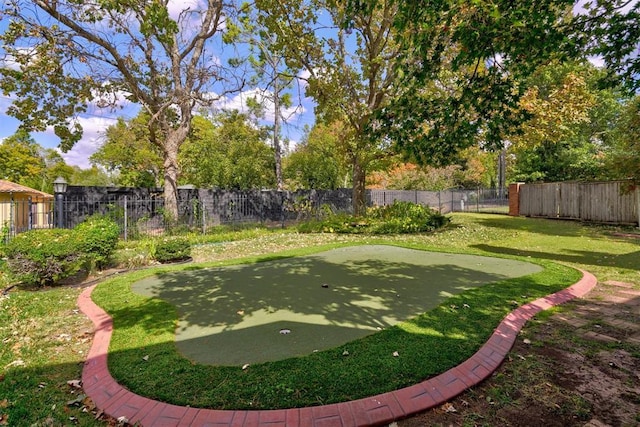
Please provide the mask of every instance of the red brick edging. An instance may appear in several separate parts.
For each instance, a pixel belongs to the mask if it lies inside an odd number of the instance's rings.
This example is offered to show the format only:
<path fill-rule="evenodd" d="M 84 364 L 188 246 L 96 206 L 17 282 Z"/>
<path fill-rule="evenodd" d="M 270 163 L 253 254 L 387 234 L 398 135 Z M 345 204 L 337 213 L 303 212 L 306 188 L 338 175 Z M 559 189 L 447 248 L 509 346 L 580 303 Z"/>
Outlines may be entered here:
<path fill-rule="evenodd" d="M 470 358 L 461 364 L 437 376 L 410 387 L 358 400 L 322 406 L 277 410 L 218 410 L 183 407 L 164 403 L 134 394 L 117 383 L 108 371 L 107 354 L 113 327 L 112 318 L 91 300 L 91 293 L 96 284 L 84 290 L 78 298 L 78 306 L 95 324 L 95 335 L 82 372 L 83 390 L 105 414 L 142 426 L 171 426 L 296 427 L 301 426 L 334 427 L 354 427 L 383 425 L 441 404 L 482 381 L 498 368 L 513 345 L 517 335 L 526 322 L 539 312 L 588 293 L 596 284 L 596 278 L 584 270 L 582 279 L 568 288 L 519 307 L 505 317 L 485 344 Z"/>

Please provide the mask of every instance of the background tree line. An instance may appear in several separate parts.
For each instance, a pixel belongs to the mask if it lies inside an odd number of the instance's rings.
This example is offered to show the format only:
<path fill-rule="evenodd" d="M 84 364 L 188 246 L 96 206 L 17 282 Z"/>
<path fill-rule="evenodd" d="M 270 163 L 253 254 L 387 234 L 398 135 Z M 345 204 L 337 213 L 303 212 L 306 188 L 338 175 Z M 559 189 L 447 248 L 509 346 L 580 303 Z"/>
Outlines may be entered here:
<path fill-rule="evenodd" d="M 74 119 L 98 99 L 107 107 L 122 96 L 142 107 L 139 116 L 108 128 L 105 144 L 91 160 L 108 172 L 114 184 L 163 185 L 168 212 L 176 208 L 176 186 L 182 183 L 229 188 L 266 187 L 353 187 L 355 214 L 362 212 L 365 185 L 401 186 L 488 185 L 514 180 L 548 180 L 638 177 L 638 78 L 640 67 L 636 53 L 640 37 L 638 3 L 622 0 L 598 0 L 577 5 L 569 0 L 488 1 L 420 0 L 256 0 L 253 4 L 212 0 L 178 10 L 167 0 L 139 1 L 89 1 L 7 0 L 4 11 L 9 21 L 2 36 L 1 90 L 14 101 L 7 112 L 21 121 L 19 140 L 29 140 L 28 131 L 53 128 L 65 151 L 78 141 L 83 130 Z M 307 131 L 303 141 L 284 156 L 280 139 L 281 108 L 291 104 L 290 88 L 294 79 L 305 79 L 306 93 L 316 101 L 316 125 Z M 266 128 L 255 121 L 261 106 L 256 104 L 254 118 L 235 112 L 200 115 L 227 94 L 244 90 L 246 83 L 263 87 L 275 108 L 274 126 Z M 23 141 L 26 152 L 44 161 L 44 172 L 56 162 Z M 591 66 L 586 58 L 595 55 L 605 63 L 601 70 Z M 507 177 L 497 176 L 497 158 L 503 159 Z M 86 180 L 102 173 L 98 168 Z"/>

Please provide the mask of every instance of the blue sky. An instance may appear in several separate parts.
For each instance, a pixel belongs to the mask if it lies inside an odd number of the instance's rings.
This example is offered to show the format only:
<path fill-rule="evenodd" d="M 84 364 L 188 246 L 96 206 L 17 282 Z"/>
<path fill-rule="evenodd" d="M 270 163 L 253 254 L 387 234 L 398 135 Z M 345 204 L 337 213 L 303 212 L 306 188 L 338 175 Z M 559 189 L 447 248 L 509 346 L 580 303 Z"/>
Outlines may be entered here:
<path fill-rule="evenodd" d="M 118 117 L 133 118 L 139 110 L 139 106 L 124 102 L 119 110 L 101 109 L 93 105 L 89 106 L 89 114 L 82 115 L 79 120 L 84 130 L 83 137 L 68 153 L 61 153 L 66 162 L 71 165 L 76 165 L 82 168 L 90 168 L 89 157 L 104 141 L 103 135 L 106 128 L 115 122 Z M 293 148 L 294 144 L 300 141 L 304 131 L 305 126 L 312 126 L 314 122 L 314 102 L 303 94 L 293 100 L 297 104 L 282 113 L 288 118 L 288 123 L 284 125 L 282 135 L 291 141 L 289 148 Z M 236 109 L 240 111 L 246 111 L 246 99 L 260 94 L 256 88 L 250 88 L 223 99 L 218 103 L 218 109 Z M 12 100 L 0 95 L 0 139 L 13 135 L 19 125 L 19 121 L 7 115 L 6 111 Z M 57 148 L 59 141 L 51 129 L 45 132 L 33 133 L 34 139 L 42 146 L 46 148 Z M 273 123 L 273 106 L 267 113 L 265 123 Z"/>
<path fill-rule="evenodd" d="M 117 101 L 117 109 L 98 107 L 98 100 L 88 106 L 87 114 L 81 115 L 78 119 L 84 130 L 83 137 L 68 153 L 60 153 L 68 164 L 86 168 L 90 167 L 89 158 L 104 141 L 104 131 L 120 117 L 127 119 L 133 118 L 138 112 L 140 107 L 127 101 L 122 98 Z M 282 112 L 283 116 L 289 118 L 282 128 L 282 137 L 291 141 L 288 148 L 291 148 L 301 140 L 305 126 L 312 126 L 314 122 L 314 105 L 313 100 L 304 96 L 304 79 L 298 79 L 293 86 L 292 92 L 293 106 Z M 246 100 L 251 97 L 261 98 L 261 90 L 255 87 L 245 87 L 243 91 L 230 94 L 214 103 L 217 110 L 236 109 L 240 111 L 246 111 Z M 18 121 L 7 115 L 7 109 L 11 103 L 11 99 L 0 94 L 0 139 L 13 135 L 19 125 Z M 201 0 L 174 0 L 169 2 L 169 9 L 171 16 L 177 18 L 184 9 L 190 7 L 194 9 L 199 7 Z M 59 141 L 51 128 L 45 132 L 33 133 L 34 139 L 42 146 L 46 148 L 57 148 Z M 272 124 L 274 115 L 273 105 L 266 101 L 265 106 L 265 115 L 264 124 Z M 0 32 L 6 30 L 7 20 L 0 20 Z M 226 61 L 224 53 L 220 53 L 220 60 Z"/>

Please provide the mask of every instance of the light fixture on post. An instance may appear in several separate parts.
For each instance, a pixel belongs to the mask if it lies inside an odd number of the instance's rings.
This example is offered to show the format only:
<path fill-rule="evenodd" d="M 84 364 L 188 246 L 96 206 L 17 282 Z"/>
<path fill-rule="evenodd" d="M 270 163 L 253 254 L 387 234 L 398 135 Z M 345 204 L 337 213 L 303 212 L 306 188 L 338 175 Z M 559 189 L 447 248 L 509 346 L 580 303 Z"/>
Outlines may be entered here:
<path fill-rule="evenodd" d="M 66 192 L 68 184 L 64 178 L 59 177 L 53 182 L 53 186 L 55 197 L 55 201 L 56 203 L 55 208 L 56 226 L 59 228 L 64 228 L 64 207 L 63 209 L 64 196 Z"/>

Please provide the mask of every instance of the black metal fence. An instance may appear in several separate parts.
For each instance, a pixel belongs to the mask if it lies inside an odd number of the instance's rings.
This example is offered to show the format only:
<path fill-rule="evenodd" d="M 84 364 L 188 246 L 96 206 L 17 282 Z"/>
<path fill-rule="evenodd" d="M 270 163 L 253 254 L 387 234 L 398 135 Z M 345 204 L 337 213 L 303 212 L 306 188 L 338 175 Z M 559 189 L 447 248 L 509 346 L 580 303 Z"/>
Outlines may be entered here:
<path fill-rule="evenodd" d="M 28 209 L 33 219 L 18 227 L 11 217 L 2 217 L 2 202 L 0 202 L 0 224 L 5 239 L 31 228 L 60 226 L 72 228 L 90 216 L 96 214 L 109 216 L 119 223 L 125 240 L 142 235 L 161 235 L 171 227 L 178 227 L 205 234 L 215 226 L 248 223 L 258 223 L 273 226 L 283 226 L 313 218 L 318 218 L 327 213 L 352 213 L 351 189 L 283 191 L 266 190 L 239 191 L 181 188 L 178 192 L 178 219 L 169 221 L 164 208 L 164 201 L 161 189 L 141 189 L 106 187 L 88 187 L 70 186 L 63 196 L 36 209 L 32 206 L 18 206 L 15 202 L 11 208 L 16 213 Z M 473 190 L 417 191 L 382 190 L 367 190 L 366 197 L 368 206 L 382 206 L 391 204 L 396 200 L 424 204 L 445 214 L 451 212 L 481 212 L 508 213 L 507 191 L 478 189 Z M 32 216 L 41 211 L 45 216 L 39 219 Z"/>

